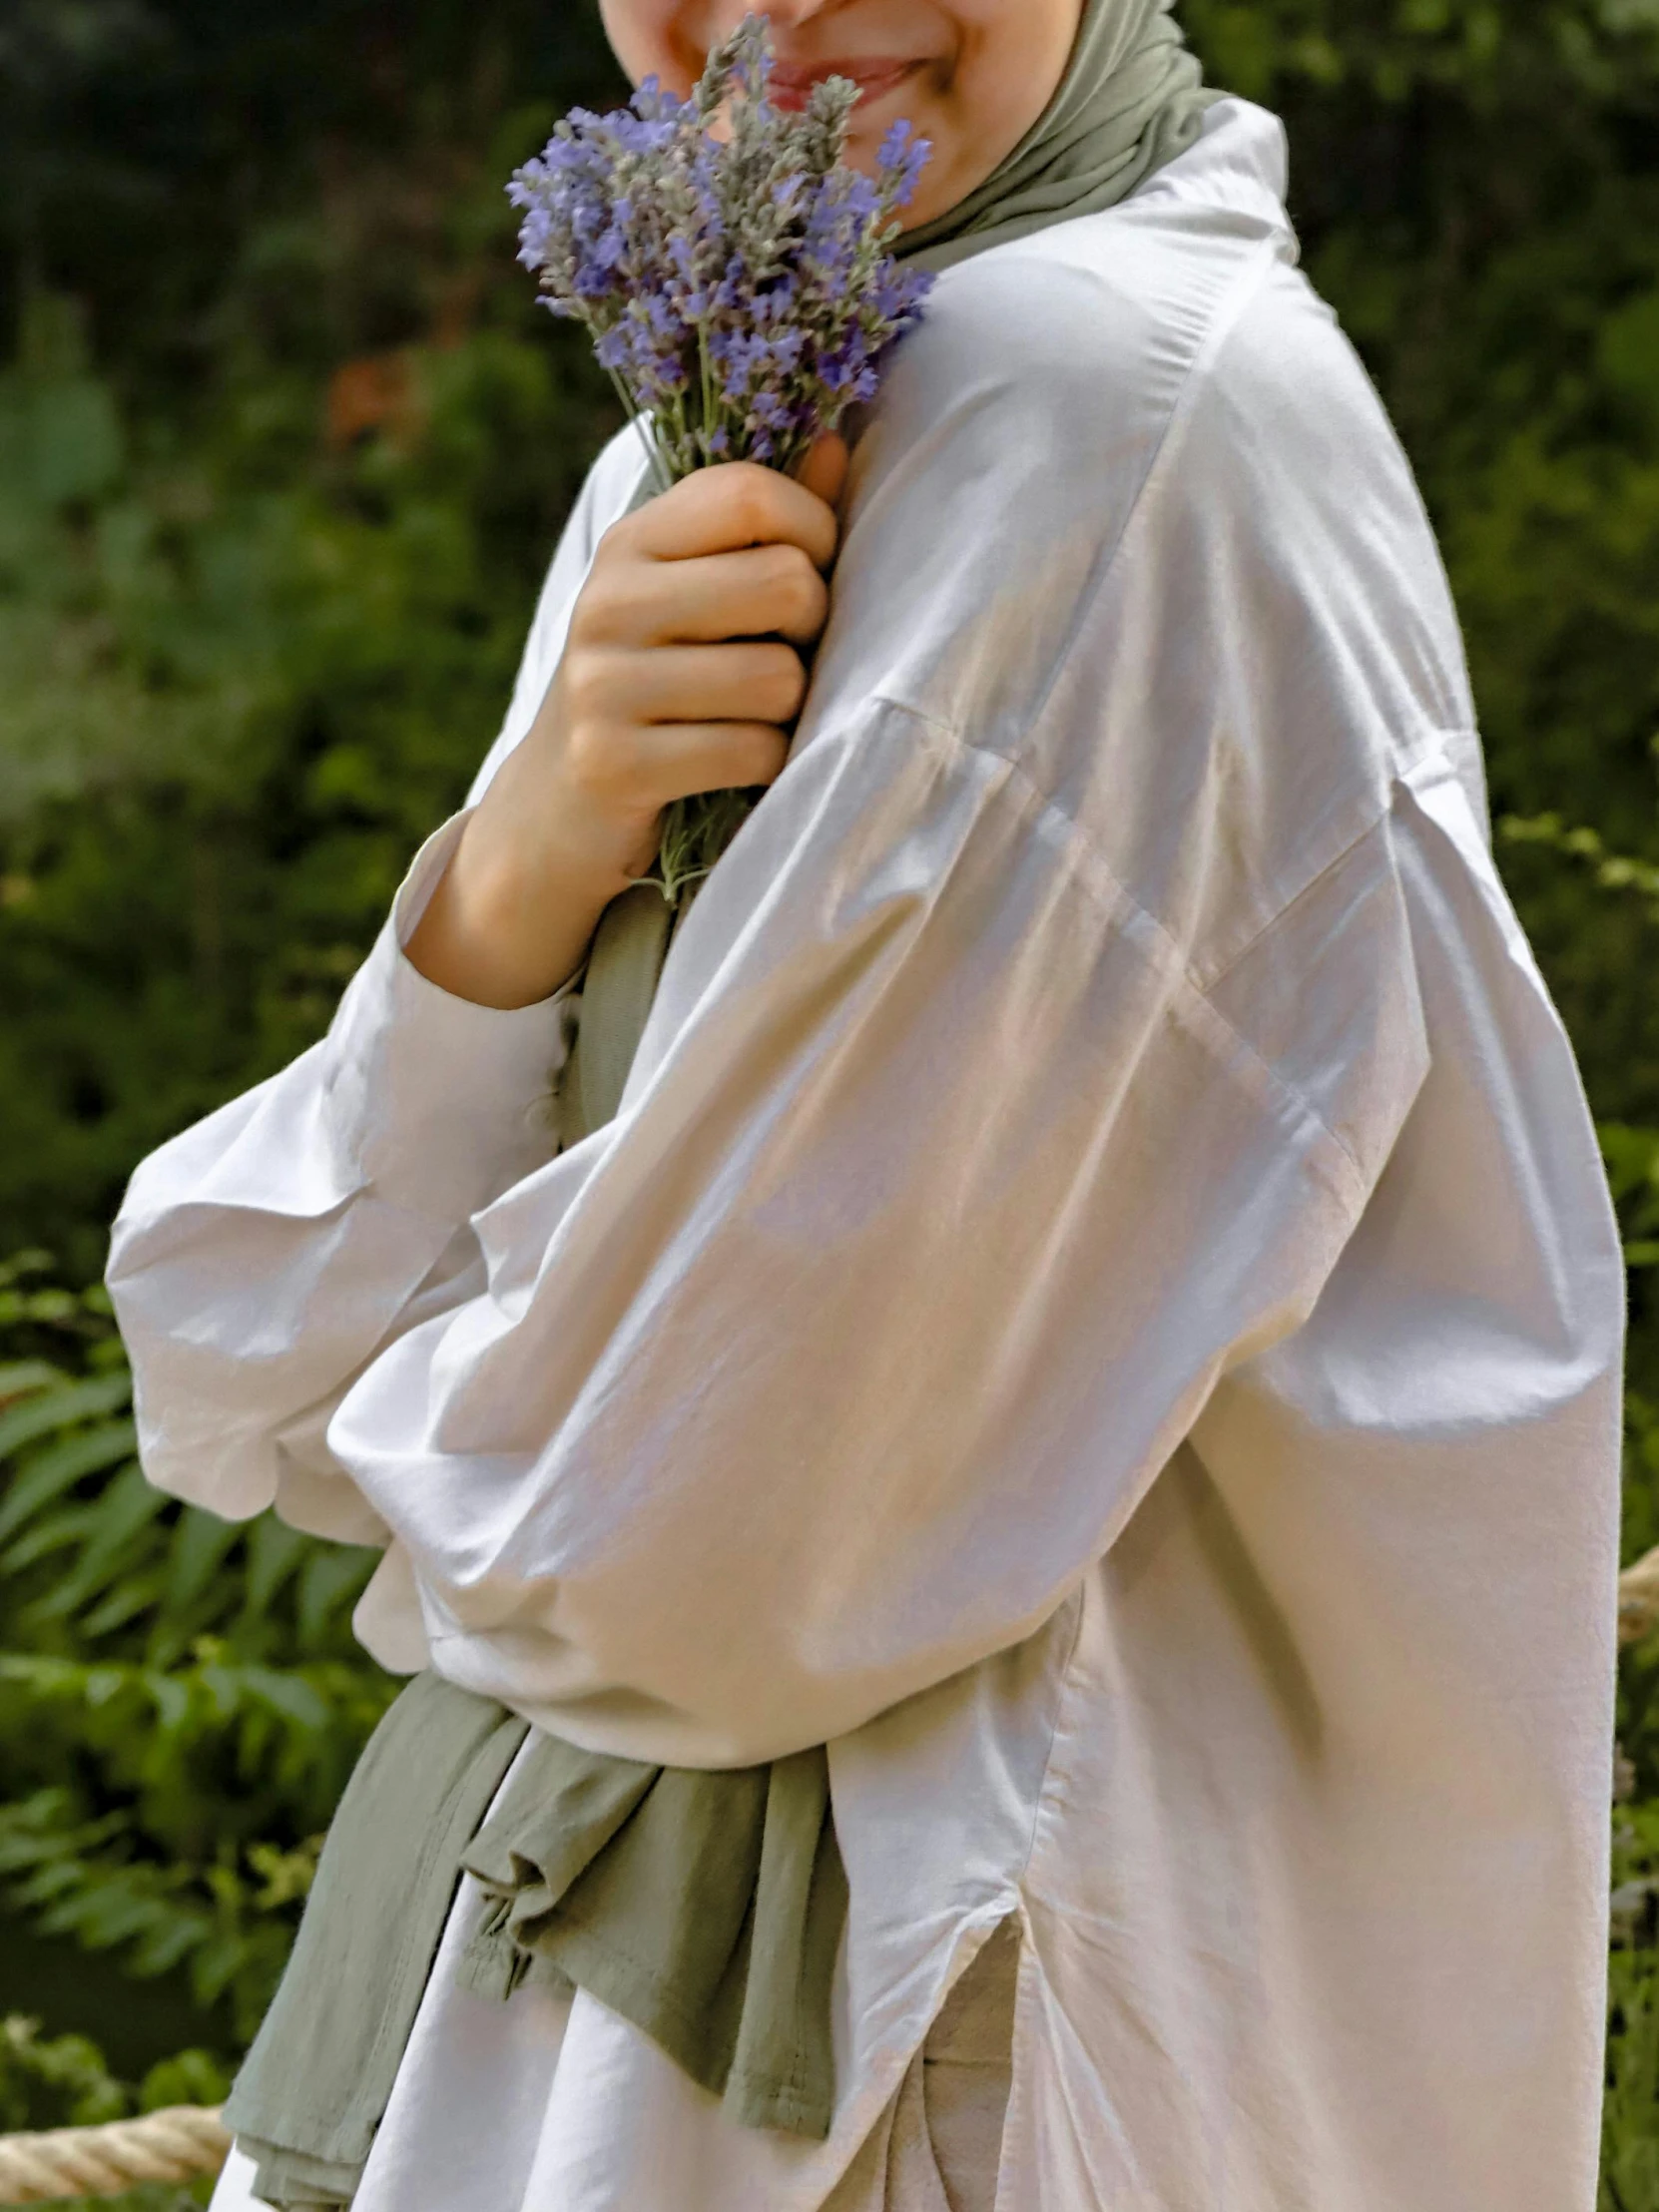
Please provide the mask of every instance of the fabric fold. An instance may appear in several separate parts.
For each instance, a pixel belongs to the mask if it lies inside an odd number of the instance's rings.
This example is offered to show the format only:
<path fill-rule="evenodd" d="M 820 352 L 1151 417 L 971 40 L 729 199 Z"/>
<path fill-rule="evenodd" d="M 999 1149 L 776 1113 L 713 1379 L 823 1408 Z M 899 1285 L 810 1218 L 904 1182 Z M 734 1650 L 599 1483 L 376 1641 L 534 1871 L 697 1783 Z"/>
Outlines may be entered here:
<path fill-rule="evenodd" d="M 578 1984 L 649 2035 L 698 2084 L 723 2098 L 737 2123 L 817 2137 L 828 2133 L 834 2099 L 829 1994 L 846 1901 L 845 1879 L 833 1838 L 827 1757 L 822 1747 L 764 1767 L 718 1772 L 655 1768 L 583 1751 L 539 1733 L 462 1863 L 480 1884 L 488 1906 L 463 1954 L 460 1979 L 481 1992 L 506 1997 L 525 1980 Z"/>
<path fill-rule="evenodd" d="M 352 1776 L 329 1831 L 288 1967 L 226 2106 L 226 2121 L 258 2168 L 258 2195 L 282 2212 L 317 2212 L 351 2203 L 401 2061 L 463 1868 L 478 1882 L 484 1907 L 462 1957 L 460 1980 L 503 2001 L 528 1980 L 580 1986 L 649 2035 L 699 2084 L 722 2097 L 737 2124 L 823 2138 L 835 2098 L 830 1995 L 847 1891 L 832 1827 L 827 1757 L 821 1748 L 768 1767 L 722 1772 L 670 1769 L 584 1752 L 428 1672 L 415 1676 L 382 1718 Z"/>
<path fill-rule="evenodd" d="M 478 1826 L 530 1730 L 526 1722 L 428 1672 L 413 1677 L 382 1718 L 351 1775 L 328 1833 L 288 1965 L 226 2104 L 224 2121 L 259 2168 L 258 2194 L 275 2207 L 349 2204 L 391 2090 L 454 1895 L 460 1853 Z"/>

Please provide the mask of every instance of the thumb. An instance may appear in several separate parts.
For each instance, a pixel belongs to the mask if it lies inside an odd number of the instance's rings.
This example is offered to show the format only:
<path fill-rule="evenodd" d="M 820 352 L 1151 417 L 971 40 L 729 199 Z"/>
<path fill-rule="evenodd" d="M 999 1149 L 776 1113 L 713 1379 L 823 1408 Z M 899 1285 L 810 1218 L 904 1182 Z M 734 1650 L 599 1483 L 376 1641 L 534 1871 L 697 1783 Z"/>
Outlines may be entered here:
<path fill-rule="evenodd" d="M 796 473 L 802 485 L 832 507 L 836 505 L 845 483 L 849 456 L 845 440 L 838 433 L 830 433 L 818 439 Z"/>

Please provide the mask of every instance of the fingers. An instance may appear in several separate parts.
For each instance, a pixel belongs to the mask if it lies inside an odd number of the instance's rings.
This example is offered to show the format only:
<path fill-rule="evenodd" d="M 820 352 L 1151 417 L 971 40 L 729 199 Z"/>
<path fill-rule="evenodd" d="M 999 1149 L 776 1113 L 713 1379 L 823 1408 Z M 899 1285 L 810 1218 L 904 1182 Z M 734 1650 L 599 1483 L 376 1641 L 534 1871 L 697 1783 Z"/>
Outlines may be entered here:
<path fill-rule="evenodd" d="M 586 635 L 598 644 L 652 646 L 778 636 L 803 647 L 819 637 L 828 615 L 830 597 L 827 583 L 806 552 L 792 544 L 775 544 L 669 562 L 650 559 L 612 563 L 594 573 L 581 615 Z"/>
<path fill-rule="evenodd" d="M 598 729 L 724 721 L 766 724 L 787 724 L 798 714 L 807 689 L 806 671 L 796 651 L 783 643 L 759 641 L 709 645 L 668 645 L 644 654 L 622 648 L 589 650 L 569 674 L 566 701 L 578 725 Z"/>
<path fill-rule="evenodd" d="M 649 559 L 677 561 L 733 552 L 755 545 L 792 545 L 800 548 L 819 570 L 827 570 L 832 564 L 838 533 L 837 517 L 826 499 L 808 485 L 755 463 L 737 462 L 699 470 L 613 527 L 612 536 L 625 537 L 630 550 Z"/>
<path fill-rule="evenodd" d="M 838 525 L 831 503 L 843 484 L 847 456 L 841 440 L 830 438 L 808 455 L 801 482 L 746 462 L 700 471 L 608 530 L 575 608 L 560 667 L 536 725 L 560 774 L 598 822 L 627 827 L 692 793 L 771 784 L 782 771 L 809 682 L 801 654 L 824 629 Z"/>
<path fill-rule="evenodd" d="M 790 739 L 776 727 L 762 723 L 716 722 L 705 724 L 660 725 L 651 730 L 649 777 L 660 805 L 698 793 L 772 785 L 782 772 L 788 758 Z"/>
<path fill-rule="evenodd" d="M 660 809 L 674 800 L 701 792 L 772 784 L 783 770 L 791 742 L 784 732 L 768 722 L 721 720 L 656 724 L 584 725 L 573 733 L 562 764 L 569 788 L 580 795 L 583 805 L 609 821 L 652 822 Z"/>

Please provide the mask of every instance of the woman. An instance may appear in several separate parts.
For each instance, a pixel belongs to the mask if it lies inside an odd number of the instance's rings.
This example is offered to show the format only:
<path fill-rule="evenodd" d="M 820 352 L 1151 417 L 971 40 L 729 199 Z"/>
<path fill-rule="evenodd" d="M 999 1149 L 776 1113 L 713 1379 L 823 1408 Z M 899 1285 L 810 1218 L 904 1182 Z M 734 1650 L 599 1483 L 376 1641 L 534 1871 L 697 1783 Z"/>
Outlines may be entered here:
<path fill-rule="evenodd" d="M 936 144 L 907 243 L 947 269 L 850 456 L 820 453 L 808 484 L 719 469 L 630 514 L 642 462 L 626 436 L 597 463 L 553 564 L 507 723 L 466 811 L 426 844 L 325 1042 L 144 1163 L 118 1223 L 110 1280 L 136 1364 L 148 1471 L 181 1496 L 387 1547 L 357 1625 L 384 1663 L 471 1690 L 585 1752 L 684 1771 L 749 1769 L 825 1746 L 848 1907 L 833 1976 L 835 2104 L 824 2139 L 747 2125 L 585 1986 L 481 1995 L 456 1970 L 478 1901 L 461 1885 L 355 2198 L 359 2212 L 1009 2212 L 1589 2210 L 1595 2192 L 1614 1631 L 1622 1269 L 1570 1051 L 1490 863 L 1474 716 L 1442 572 L 1407 469 L 1361 367 L 1295 267 L 1278 125 L 1244 102 L 1204 103 L 1160 0 L 781 0 L 771 11 L 786 98 L 833 66 L 861 81 L 860 156 L 903 113 Z M 580 1018 L 581 963 L 602 910 L 649 863 L 660 807 L 681 791 L 772 785 L 678 930 L 614 1121 L 557 1152 L 541 1102 Z M 620 59 L 684 87 L 742 0 L 607 0 Z M 215 2201 L 251 2202 L 242 2158 Z"/>

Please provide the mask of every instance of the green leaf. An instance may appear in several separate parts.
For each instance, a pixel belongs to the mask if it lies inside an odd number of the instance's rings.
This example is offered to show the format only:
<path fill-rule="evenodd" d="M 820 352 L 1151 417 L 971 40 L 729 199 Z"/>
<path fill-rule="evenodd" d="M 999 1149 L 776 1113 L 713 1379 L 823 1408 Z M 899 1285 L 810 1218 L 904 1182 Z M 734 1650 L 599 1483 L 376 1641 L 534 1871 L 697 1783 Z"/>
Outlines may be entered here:
<path fill-rule="evenodd" d="M 107 1414 L 127 1404 L 131 1396 L 131 1377 L 125 1372 L 67 1385 L 41 1390 L 0 1415 L 0 1460 L 7 1457 L 37 1437 L 97 1415 Z"/>
<path fill-rule="evenodd" d="M 353 1605 L 382 1554 L 366 1546 L 316 1547 L 304 1563 L 300 1576 L 297 1613 L 298 1638 L 302 1648 L 316 1648 L 333 1617 L 346 1606 Z"/>
<path fill-rule="evenodd" d="M 243 1965 L 245 1954 L 243 1942 L 234 1935 L 221 1935 L 208 1938 L 197 1947 L 192 1958 L 192 1982 L 199 1999 L 205 2003 L 214 2003 L 229 1988 Z"/>
<path fill-rule="evenodd" d="M 67 1380 L 62 1370 L 42 1360 L 24 1360 L 0 1364 L 0 1402 L 62 1382 Z"/>
<path fill-rule="evenodd" d="M 135 1679 L 133 1670 L 119 1666 L 107 1665 L 90 1667 L 86 1670 L 83 1683 L 83 1695 L 88 1706 L 94 1709 L 114 1703 L 133 1687 Z"/>
<path fill-rule="evenodd" d="M 155 1609 L 163 1584 L 163 1576 L 159 1570 L 129 1575 L 107 1595 L 104 1600 L 83 1614 L 77 1625 L 80 1636 L 89 1643 L 112 1635 L 131 1621 L 148 1617 Z"/>
<path fill-rule="evenodd" d="M 75 1568 L 34 1610 L 43 1621 L 72 1615 L 124 1573 L 133 1571 L 145 1561 L 137 1542 L 153 1521 L 167 1511 L 172 1501 L 152 1487 L 136 1465 L 117 1476 L 99 1500 L 95 1530 Z"/>
<path fill-rule="evenodd" d="M 164 1609 L 175 1616 L 187 1612 L 206 1591 L 221 1563 L 246 1532 L 246 1524 L 232 1523 L 203 1508 L 192 1505 L 182 1515 L 171 1546 L 168 1579 L 163 1600 Z"/>
<path fill-rule="evenodd" d="M 1598 353 L 1601 370 L 1611 383 L 1659 414 L 1659 288 L 1628 302 L 1604 319 L 1598 335 Z"/>
<path fill-rule="evenodd" d="M 49 506 L 95 499 L 111 490 L 123 468 L 124 444 L 119 417 L 109 390 L 96 379 L 84 376 L 53 382 L 40 382 L 24 392 L 21 406 L 13 418 L 9 434 L 0 426 L 0 480 L 33 500 Z"/>
<path fill-rule="evenodd" d="M 218 2106 L 227 2099 L 233 2077 L 221 2058 L 204 2049 L 188 2049 L 155 2064 L 145 2075 L 138 2094 L 139 2110 L 147 2112 L 179 2105 Z"/>
<path fill-rule="evenodd" d="M 155 1923 L 135 1946 L 131 1963 L 133 1972 L 142 1977 L 156 1977 L 170 1972 L 180 1964 L 206 1939 L 209 1926 L 201 1916 L 177 1914 L 172 1919 Z"/>
<path fill-rule="evenodd" d="M 9 1481 L 0 1510 L 0 1543 L 42 1506 L 87 1475 L 131 1455 L 135 1444 L 135 1429 L 131 1420 L 106 1424 L 72 1436 L 54 1448 L 32 1459 L 25 1470 Z"/>
<path fill-rule="evenodd" d="M 290 1723 L 296 1730 L 308 1735 L 319 1734 L 326 1726 L 330 1716 L 328 1704 L 301 1675 L 251 1665 L 240 1672 L 245 1691 Z"/>
<path fill-rule="evenodd" d="M 191 1717 L 192 1701 L 188 1684 L 174 1676 L 158 1670 L 145 1675 L 145 1683 L 155 1702 L 159 1729 L 164 1737 L 177 1734 L 186 1727 Z"/>
<path fill-rule="evenodd" d="M 43 1654 L 0 1652 L 0 1678 L 25 1686 L 35 1695 L 44 1698 L 80 1695 L 86 1669 L 76 1662 Z"/>
<path fill-rule="evenodd" d="M 3 1563 L 9 1572 L 18 1574 L 59 1550 L 78 1548 L 96 1534 L 99 1524 L 98 1505 L 94 1500 L 68 1505 L 36 1522 L 26 1533 L 14 1539 L 6 1550 Z"/>
<path fill-rule="evenodd" d="M 249 1542 L 250 1557 L 246 1601 L 248 1614 L 255 1619 L 267 1612 L 283 1584 L 292 1576 L 312 1548 L 313 1541 L 276 1518 L 274 1513 L 266 1513 L 252 1524 Z"/>

